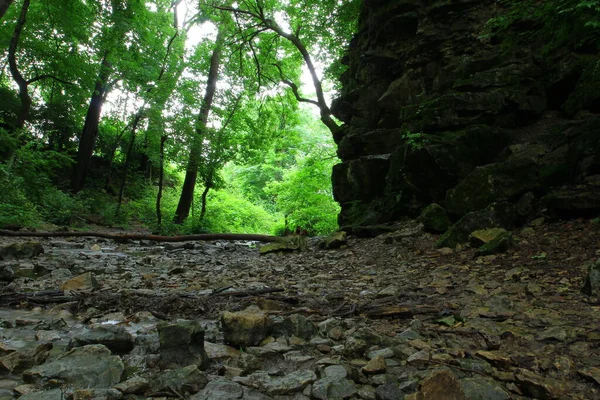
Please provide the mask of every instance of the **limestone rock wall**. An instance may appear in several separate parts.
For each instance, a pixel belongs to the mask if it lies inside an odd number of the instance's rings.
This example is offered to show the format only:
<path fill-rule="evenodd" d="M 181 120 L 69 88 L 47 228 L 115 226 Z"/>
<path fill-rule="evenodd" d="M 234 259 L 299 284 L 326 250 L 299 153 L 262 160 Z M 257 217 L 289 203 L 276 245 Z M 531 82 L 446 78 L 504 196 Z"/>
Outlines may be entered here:
<path fill-rule="evenodd" d="M 482 36 L 487 20 L 503 11 L 495 0 L 364 0 L 358 31 L 352 42 L 346 61 L 349 67 L 342 78 L 343 90 L 333 107 L 334 114 L 345 123 L 335 138 L 342 163 L 335 166 L 333 172 L 334 197 L 341 204 L 340 225 L 370 225 L 415 215 L 425 206 L 433 202 L 443 205 L 456 218 L 497 201 L 520 202 L 526 194 L 532 214 L 550 206 L 555 212 L 575 213 L 600 213 L 600 197 L 597 190 L 600 179 L 600 64 L 597 54 L 561 49 L 550 55 L 541 53 L 542 43 L 524 42 L 509 48 L 497 39 Z M 571 207 L 569 196 L 584 197 L 580 207 Z"/>

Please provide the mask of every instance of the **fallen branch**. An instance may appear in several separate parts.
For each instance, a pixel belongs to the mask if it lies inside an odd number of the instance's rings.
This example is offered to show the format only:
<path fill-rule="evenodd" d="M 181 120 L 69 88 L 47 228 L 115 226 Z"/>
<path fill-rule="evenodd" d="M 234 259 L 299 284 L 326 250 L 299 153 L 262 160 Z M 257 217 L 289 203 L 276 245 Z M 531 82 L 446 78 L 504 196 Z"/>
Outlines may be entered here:
<path fill-rule="evenodd" d="M 141 234 L 116 234 L 97 232 L 35 232 L 0 230 L 0 236 L 21 237 L 95 237 L 115 240 L 119 241 L 130 240 L 144 240 L 162 242 L 206 241 L 221 240 L 234 240 L 247 241 L 270 242 L 280 242 L 285 240 L 285 238 L 276 236 L 253 234 L 230 234 L 226 233 L 220 234 L 203 234 L 172 236 L 149 235 Z"/>
<path fill-rule="evenodd" d="M 282 288 L 266 288 L 262 289 L 243 291 L 236 291 L 228 292 L 222 291 L 210 294 L 210 296 L 253 296 L 271 293 L 282 292 L 285 290 Z"/>

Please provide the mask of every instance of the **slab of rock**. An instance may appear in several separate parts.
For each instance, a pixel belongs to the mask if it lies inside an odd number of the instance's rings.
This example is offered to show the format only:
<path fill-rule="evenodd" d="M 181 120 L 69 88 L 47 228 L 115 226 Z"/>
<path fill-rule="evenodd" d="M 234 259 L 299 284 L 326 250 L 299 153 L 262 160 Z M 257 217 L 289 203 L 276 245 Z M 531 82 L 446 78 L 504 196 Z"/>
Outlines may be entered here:
<path fill-rule="evenodd" d="M 131 334 L 126 331 L 124 327 L 116 325 L 102 325 L 91 330 L 75 335 L 71 340 L 68 346 L 69 349 L 92 344 L 101 344 L 110 349 L 113 353 L 124 354 L 132 350 L 134 346 L 134 340 Z"/>
<path fill-rule="evenodd" d="M 72 400 L 95 400 L 99 399 L 106 400 L 118 400 L 123 398 L 123 394 L 116 389 L 110 388 L 108 389 L 79 389 L 74 391 L 72 395 Z"/>
<path fill-rule="evenodd" d="M 0 260 L 24 259 L 36 257 L 40 254 L 44 253 L 44 249 L 42 245 L 38 242 L 32 241 L 27 242 L 13 243 L 12 244 L 0 247 Z"/>
<path fill-rule="evenodd" d="M 320 243 L 320 247 L 324 249 L 337 249 L 347 244 L 347 237 L 346 232 L 342 231 L 338 231 L 331 234 L 323 239 L 324 240 Z"/>
<path fill-rule="evenodd" d="M 557 382 L 553 382 L 528 370 L 523 369 L 515 375 L 519 387 L 525 395 L 538 399 L 546 400 L 550 400 L 558 398 L 560 393 L 560 388 Z"/>
<path fill-rule="evenodd" d="M 224 312 L 221 317 L 222 328 L 225 342 L 235 346 L 245 347 L 258 345 L 266 338 L 270 331 L 272 324 L 267 315 L 259 310 L 248 309 L 240 312 Z"/>
<path fill-rule="evenodd" d="M 53 390 L 41 391 L 25 394 L 18 399 L 22 400 L 63 400 L 66 398 L 61 389 L 51 389 Z"/>
<path fill-rule="evenodd" d="M 203 369 L 207 367 L 209 359 L 204 348 L 204 330 L 201 324 L 197 321 L 183 321 L 174 323 L 165 322 L 157 324 L 160 346 L 160 353 L 159 366 L 161 369 L 185 367 L 192 365 L 198 366 Z"/>
<path fill-rule="evenodd" d="M 190 400 L 231 400 L 242 399 L 244 395 L 243 385 L 223 379 L 217 379 L 208 383 L 204 389 L 191 397 Z"/>
<path fill-rule="evenodd" d="M 183 368 L 164 371 L 150 381 L 150 385 L 149 394 L 171 394 L 180 398 L 183 395 L 196 393 L 207 386 L 208 380 L 206 376 L 200 371 L 196 365 L 190 365 Z"/>
<path fill-rule="evenodd" d="M 300 251 L 308 249 L 307 241 L 305 236 L 297 235 L 293 235 L 285 237 L 280 241 L 272 243 L 262 246 L 259 250 L 260 254 L 265 254 L 273 252 L 281 252 Z"/>
<path fill-rule="evenodd" d="M 499 383 L 492 379 L 480 377 L 470 378 L 462 379 L 460 383 L 467 399 L 470 400 L 509 400 L 510 398 L 509 394 L 505 391 Z"/>
<path fill-rule="evenodd" d="M 589 368 L 578 370 L 578 374 L 583 377 L 599 385 L 600 385 L 600 368 L 596 367 L 589 367 Z"/>
<path fill-rule="evenodd" d="M 0 358 L 0 364 L 5 368 L 12 373 L 20 373 L 27 369 L 44 363 L 48 357 L 50 351 L 53 347 L 51 343 L 46 343 L 39 345 L 32 349 L 25 349 L 12 352 Z"/>
<path fill-rule="evenodd" d="M 476 252 L 476 256 L 483 256 L 506 252 L 510 248 L 514 245 L 514 240 L 511 233 L 504 231 L 499 233 L 493 239 L 479 247 Z"/>
<path fill-rule="evenodd" d="M 488 229 L 484 229 L 478 230 L 472 232 L 469 239 L 471 246 L 475 247 L 479 247 L 484 244 L 488 243 L 507 231 L 501 228 L 492 228 Z"/>
<path fill-rule="evenodd" d="M 270 396 L 292 394 L 296 392 L 300 392 L 307 386 L 317 380 L 316 374 L 311 370 L 299 370 L 286 375 L 282 377 L 273 377 L 264 372 L 257 372 L 245 377 L 237 377 L 232 380 L 246 386 L 263 391 L 266 391 Z"/>
<path fill-rule="evenodd" d="M 366 374 L 376 374 L 386 372 L 387 366 L 385 359 L 382 355 L 377 355 L 370 360 L 361 370 Z"/>
<path fill-rule="evenodd" d="M 442 370 L 433 373 L 421 383 L 420 389 L 416 395 L 416 400 L 469 400 L 471 399 L 466 397 L 459 381 L 450 371 Z"/>
<path fill-rule="evenodd" d="M 321 400 L 338 400 L 350 398 L 352 396 L 357 393 L 356 385 L 351 381 L 347 379 L 340 379 L 339 377 L 329 376 L 318 380 L 313 384 L 311 394 L 313 398 Z"/>
<path fill-rule="evenodd" d="M 23 381 L 46 386 L 50 381 L 54 385 L 69 385 L 73 387 L 92 388 L 110 388 L 119 382 L 124 369 L 124 365 L 120 357 L 112 355 L 109 349 L 102 345 L 90 345 L 82 347 L 75 348 L 53 360 L 27 370 L 23 374 Z"/>
<path fill-rule="evenodd" d="M 139 376 L 135 376 L 131 378 L 114 386 L 114 388 L 125 394 L 130 394 L 141 393 L 147 390 L 150 386 L 149 380 Z"/>
<path fill-rule="evenodd" d="M 71 279 L 65 282 L 61 285 L 61 289 L 65 291 L 85 291 L 97 289 L 100 287 L 99 283 L 91 272 L 87 272 Z"/>

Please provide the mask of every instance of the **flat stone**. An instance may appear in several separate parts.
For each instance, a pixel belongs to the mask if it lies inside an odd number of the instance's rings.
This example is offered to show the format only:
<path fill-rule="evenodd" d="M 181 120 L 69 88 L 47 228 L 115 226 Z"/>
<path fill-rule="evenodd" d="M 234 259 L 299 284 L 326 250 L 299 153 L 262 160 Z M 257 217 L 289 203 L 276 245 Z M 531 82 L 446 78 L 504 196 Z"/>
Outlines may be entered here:
<path fill-rule="evenodd" d="M 600 368 L 596 367 L 591 367 L 583 369 L 577 371 L 579 375 L 599 385 L 600 385 Z"/>
<path fill-rule="evenodd" d="M 25 349 L 12 352 L 0 358 L 0 364 L 9 371 L 13 373 L 19 373 L 25 370 L 45 362 L 48 357 L 50 351 L 53 347 L 51 343 L 45 343 L 30 349 Z"/>
<path fill-rule="evenodd" d="M 150 382 L 150 393 L 171 393 L 173 392 L 181 394 L 192 393 L 196 393 L 208 384 L 208 378 L 200 371 L 196 365 L 190 365 L 183 368 L 163 371 Z"/>
<path fill-rule="evenodd" d="M 525 395 L 538 399 L 547 400 L 551 400 L 559 397 L 560 390 L 558 382 L 553 382 L 546 378 L 540 376 L 528 370 L 522 369 L 515 375 L 519 387 Z"/>
<path fill-rule="evenodd" d="M 324 369 L 324 373 L 325 377 L 343 379 L 347 378 L 348 374 L 348 372 L 344 366 L 342 365 L 330 365 L 332 366 L 328 366 Z"/>
<path fill-rule="evenodd" d="M 142 377 L 136 376 L 129 379 L 114 386 L 114 388 L 120 391 L 125 394 L 130 394 L 141 393 L 149 388 L 149 381 Z"/>
<path fill-rule="evenodd" d="M 29 241 L 27 242 L 14 243 L 4 246 L 0 247 L 0 260 L 7 260 L 28 258 L 32 258 L 44 253 L 44 249 L 42 245 L 38 242 L 34 241 Z"/>
<path fill-rule="evenodd" d="M 466 397 L 459 381 L 451 372 L 445 370 L 441 371 L 437 371 L 422 381 L 417 397 L 418 400 L 471 400 Z"/>
<path fill-rule="evenodd" d="M 496 352 L 490 351 L 477 351 L 476 354 L 477 356 L 482 358 L 488 362 L 492 365 L 500 369 L 507 369 L 512 365 L 510 358 L 502 355 Z"/>
<path fill-rule="evenodd" d="M 284 395 L 302 391 L 307 386 L 317 380 L 317 378 L 314 372 L 310 370 L 299 370 L 286 375 L 282 377 L 273 377 L 264 372 L 257 372 L 245 377 L 239 377 L 233 378 L 233 381 L 241 384 L 261 391 L 265 391 L 270 395 Z"/>
<path fill-rule="evenodd" d="M 63 400 L 65 397 L 61 389 L 51 389 L 53 390 L 41 391 L 35 392 L 24 395 L 18 398 L 21 400 Z"/>
<path fill-rule="evenodd" d="M 311 394 L 313 398 L 321 400 L 337 400 L 346 399 L 357 393 L 356 385 L 352 381 L 334 376 L 331 376 L 320 379 L 313 384 Z"/>
<path fill-rule="evenodd" d="M 96 289 L 100 287 L 99 283 L 91 272 L 87 272 L 71 279 L 65 282 L 61 285 L 61 289 L 65 291 L 88 291 Z"/>
<path fill-rule="evenodd" d="M 386 372 L 387 366 L 385 359 L 382 355 L 377 355 L 368 362 L 362 369 L 363 372 L 367 374 L 376 374 Z"/>
<path fill-rule="evenodd" d="M 119 356 L 113 356 L 108 348 L 102 345 L 89 345 L 75 348 L 60 356 L 54 360 L 32 368 L 23 372 L 23 378 L 26 383 L 46 384 L 50 382 L 69 385 L 75 387 L 98 388 L 105 388 L 112 387 L 120 381 L 124 369 L 124 365 Z"/>
<path fill-rule="evenodd" d="M 131 334 L 126 331 L 124 327 L 116 325 L 102 325 L 93 329 L 74 336 L 70 342 L 68 348 L 79 347 L 92 344 L 100 344 L 104 345 L 114 353 L 121 354 L 127 353 L 133 349 L 134 345 L 134 340 Z"/>
<path fill-rule="evenodd" d="M 481 377 L 475 377 L 473 378 L 467 378 L 460 381 L 461 386 L 467 399 L 470 400 L 509 400 L 510 398 L 509 394 L 505 391 L 499 383 L 494 380 Z"/>
<path fill-rule="evenodd" d="M 217 379 L 208 383 L 204 389 L 191 397 L 190 400 L 231 400 L 242 399 L 244 396 L 244 390 L 243 385 L 223 379 Z"/>

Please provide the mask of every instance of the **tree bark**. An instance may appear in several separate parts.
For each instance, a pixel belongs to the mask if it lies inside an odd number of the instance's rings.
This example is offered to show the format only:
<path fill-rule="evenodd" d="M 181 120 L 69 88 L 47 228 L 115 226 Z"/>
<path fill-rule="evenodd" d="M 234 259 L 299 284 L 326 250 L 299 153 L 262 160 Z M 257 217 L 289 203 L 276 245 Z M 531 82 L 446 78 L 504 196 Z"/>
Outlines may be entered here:
<path fill-rule="evenodd" d="M 127 173 L 131 162 L 131 158 L 135 141 L 136 133 L 139 123 L 143 116 L 142 110 L 141 110 L 136 113 L 132 126 L 131 133 L 131 139 L 128 147 L 124 169 L 119 192 L 118 201 L 116 212 L 116 215 L 118 215 L 120 211 L 121 206 L 125 187 L 126 183 Z"/>
<path fill-rule="evenodd" d="M 13 1 L 14 0 L 0 0 L 0 21 L 10 6 Z"/>
<path fill-rule="evenodd" d="M 201 199 L 201 209 L 200 220 L 204 219 L 206 213 L 207 197 L 208 194 L 213 185 L 212 177 L 212 173 L 210 173 L 208 179 L 205 180 L 204 185 L 205 183 L 205 188 L 202 194 Z"/>
<path fill-rule="evenodd" d="M 196 132 L 193 141 L 181 195 L 175 215 L 174 222 L 180 224 L 188 217 L 193 200 L 193 196 L 199 167 L 202 138 L 207 127 L 208 118 L 216 90 L 222 51 L 223 29 L 221 26 L 218 32 L 214 50 L 212 54 L 206 89 L 205 94 L 199 115 Z"/>
<path fill-rule="evenodd" d="M 80 192 L 83 188 L 91 160 L 98 134 L 98 127 L 102 109 L 108 89 L 107 83 L 110 72 L 110 68 L 108 60 L 108 53 L 106 53 L 101 63 L 99 77 L 92 94 L 86 116 L 85 122 L 79 142 L 79 146 L 71 183 L 73 193 Z"/>
<path fill-rule="evenodd" d="M 164 153 L 165 143 L 167 139 L 167 136 L 163 134 L 161 137 L 159 155 L 160 160 L 158 190 L 156 202 L 156 206 L 157 224 L 160 229 L 162 223 L 162 219 L 161 202 L 163 190 L 164 180 Z"/>
<path fill-rule="evenodd" d="M 14 80 L 19 87 L 20 109 L 17 118 L 16 127 L 20 129 L 24 127 L 26 121 L 29 117 L 32 100 L 28 92 L 28 86 L 29 84 L 19 71 L 16 61 L 16 49 L 17 49 L 21 33 L 26 22 L 26 17 L 30 3 L 30 0 L 24 0 L 16 27 L 11 38 L 8 55 L 9 69 Z M 9 8 L 7 4 L 5 8 Z"/>

